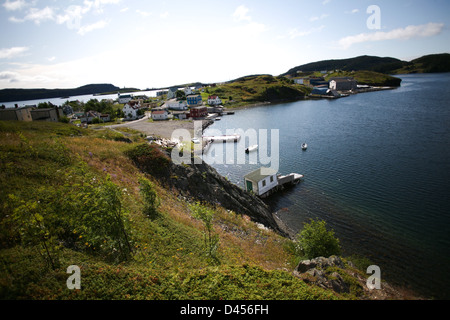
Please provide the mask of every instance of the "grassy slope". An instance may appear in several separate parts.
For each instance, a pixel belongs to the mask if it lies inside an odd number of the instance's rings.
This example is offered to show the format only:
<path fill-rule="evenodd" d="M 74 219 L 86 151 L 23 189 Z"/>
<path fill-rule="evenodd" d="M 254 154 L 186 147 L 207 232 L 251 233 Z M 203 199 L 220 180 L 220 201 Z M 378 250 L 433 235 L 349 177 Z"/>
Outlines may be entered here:
<path fill-rule="evenodd" d="M 218 95 L 224 102 L 226 107 L 236 107 L 263 102 L 298 100 L 305 96 L 305 94 L 309 93 L 309 89 L 303 86 L 294 84 L 289 80 L 283 77 L 274 77 L 270 75 L 256 75 L 254 76 L 246 76 L 224 84 L 219 85 L 214 88 L 208 88 L 208 92 L 204 92 L 202 95 L 205 102 L 209 95 Z M 232 98 L 232 102 L 227 103 L 230 97 Z"/>
<path fill-rule="evenodd" d="M 144 176 L 123 153 L 143 141 L 140 135 L 131 133 L 132 145 L 114 140 L 121 134 L 107 130 L 81 130 L 66 124 L 33 122 L 29 123 L 0 122 L 0 189 L 7 191 L 0 194 L 0 297 L 6 299 L 247 299 L 332 299 L 338 297 L 333 292 L 310 286 L 292 276 L 291 271 L 295 265 L 295 257 L 288 249 L 291 242 L 270 231 L 262 230 L 244 216 L 238 215 L 218 207 L 215 211 L 214 229 L 221 239 L 218 254 L 221 264 L 212 264 L 206 255 L 203 246 L 203 224 L 198 220 L 193 218 L 186 201 L 177 197 L 175 193 L 160 186 L 156 180 L 149 176 L 161 201 L 158 216 L 151 219 L 143 214 L 143 204 L 139 189 L 138 178 Z M 84 240 L 80 240 L 80 246 L 76 250 L 68 246 L 61 247 L 58 268 L 51 269 L 41 255 L 38 247 L 18 242 L 17 225 L 10 221 L 9 194 L 23 200 L 37 199 L 48 191 L 69 190 L 76 188 L 74 180 L 87 185 L 93 177 L 102 180 L 109 175 L 113 183 L 122 190 L 122 208 L 128 219 L 134 252 L 131 259 L 123 263 L 112 262 L 94 250 L 82 248 Z M 73 264 L 81 267 L 82 290 L 73 291 L 66 289 L 66 267 Z M 76 170 L 77 165 L 85 166 L 87 171 Z M 63 179 L 64 175 L 71 174 L 69 182 Z M 59 215 L 67 215 L 62 210 Z"/>

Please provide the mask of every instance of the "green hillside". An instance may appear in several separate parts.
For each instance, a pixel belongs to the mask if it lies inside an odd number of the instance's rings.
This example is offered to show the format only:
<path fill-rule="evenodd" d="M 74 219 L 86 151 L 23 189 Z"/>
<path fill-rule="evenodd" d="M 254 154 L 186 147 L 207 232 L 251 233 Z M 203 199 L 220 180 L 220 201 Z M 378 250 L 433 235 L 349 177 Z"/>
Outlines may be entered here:
<path fill-rule="evenodd" d="M 310 72 L 326 70 L 332 70 L 355 71 L 365 70 L 383 73 L 389 73 L 395 70 L 403 67 L 406 63 L 398 59 L 387 57 L 382 58 L 374 56 L 360 56 L 355 58 L 332 60 L 325 60 L 301 65 L 291 69 L 282 75 L 285 76 L 296 76 L 298 71 L 306 72 Z"/>
<path fill-rule="evenodd" d="M 446 72 L 450 72 L 450 54 L 445 53 L 443 54 L 439 54 L 427 55 L 413 60 L 401 68 L 397 69 L 393 73 L 397 74 L 420 73 L 431 73 Z"/>
<path fill-rule="evenodd" d="M 346 298 L 331 291 L 312 286 L 292 275 L 296 260 L 291 241 L 269 230 L 261 229 L 247 217 L 218 206 L 197 203 L 181 196 L 177 191 L 162 184 L 159 179 L 138 169 L 131 158 L 164 168 L 171 161 L 158 148 L 148 146 L 138 132 L 124 132 L 133 143 L 122 142 L 123 133 L 107 130 L 81 130 L 69 124 L 30 122 L 0 122 L 0 207 L 0 299 L 215 299 L 327 299 Z M 67 269 L 71 264 L 81 267 L 81 290 L 70 290 L 66 287 Z M 209 240 L 214 240 L 215 245 L 211 248 Z M 170 179 L 182 179 L 173 175 Z"/>
<path fill-rule="evenodd" d="M 252 75 L 243 77 L 209 88 L 204 93 L 204 99 L 211 94 L 217 95 L 223 100 L 227 102 L 225 106 L 230 107 L 234 107 L 263 102 L 278 102 L 298 100 L 303 98 L 309 93 L 309 89 L 303 86 L 294 84 L 293 81 L 283 77 L 275 77 L 271 75 Z"/>

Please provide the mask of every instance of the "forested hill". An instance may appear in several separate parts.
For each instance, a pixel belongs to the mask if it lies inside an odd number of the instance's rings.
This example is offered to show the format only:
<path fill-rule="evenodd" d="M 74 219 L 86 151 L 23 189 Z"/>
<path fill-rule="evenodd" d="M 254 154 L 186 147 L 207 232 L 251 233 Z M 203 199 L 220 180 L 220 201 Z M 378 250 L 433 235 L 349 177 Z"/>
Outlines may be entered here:
<path fill-rule="evenodd" d="M 423 56 L 409 62 L 390 57 L 362 56 L 347 59 L 333 60 L 325 60 L 306 64 L 295 67 L 281 75 L 295 76 L 298 71 L 307 72 L 327 70 L 359 71 L 363 70 L 389 74 L 423 73 L 444 72 L 450 72 L 450 54 L 446 53 L 441 54 L 435 54 Z"/>
<path fill-rule="evenodd" d="M 326 70 L 335 70 L 337 69 L 345 71 L 357 71 L 362 70 L 373 71 L 383 73 L 389 73 L 394 70 L 404 67 L 406 62 L 396 59 L 387 57 L 383 58 L 374 56 L 360 56 L 354 58 L 335 60 L 327 60 L 305 64 L 291 69 L 283 75 L 289 75 L 294 76 L 298 71 L 307 72 Z"/>
<path fill-rule="evenodd" d="M 40 99 L 46 99 L 72 96 L 94 94 L 106 92 L 111 92 L 118 91 L 121 89 L 111 84 L 89 84 L 81 87 L 70 89 L 6 89 L 0 90 L 0 102 L 7 102 L 20 101 Z"/>

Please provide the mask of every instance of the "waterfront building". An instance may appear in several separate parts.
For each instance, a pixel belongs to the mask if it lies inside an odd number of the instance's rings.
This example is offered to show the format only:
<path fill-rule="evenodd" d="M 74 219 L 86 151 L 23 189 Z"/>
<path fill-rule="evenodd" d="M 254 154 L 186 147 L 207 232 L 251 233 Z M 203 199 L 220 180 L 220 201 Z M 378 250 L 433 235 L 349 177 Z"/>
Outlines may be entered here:
<path fill-rule="evenodd" d="M 207 103 L 210 105 L 218 105 L 222 104 L 222 100 L 216 95 L 210 95 L 208 98 Z"/>
<path fill-rule="evenodd" d="M 198 106 L 194 107 L 191 107 L 190 110 L 190 117 L 195 119 L 202 118 L 206 117 L 208 114 L 207 107 L 205 106 Z"/>
<path fill-rule="evenodd" d="M 265 194 L 278 185 L 277 171 L 269 168 L 262 167 L 244 176 L 244 186 L 246 191 L 252 192 L 259 196 L 261 196 Z"/>
<path fill-rule="evenodd" d="M 357 81 L 350 77 L 340 77 L 338 78 L 334 78 L 330 79 L 329 86 L 330 89 L 340 91 L 348 91 L 357 89 Z"/>

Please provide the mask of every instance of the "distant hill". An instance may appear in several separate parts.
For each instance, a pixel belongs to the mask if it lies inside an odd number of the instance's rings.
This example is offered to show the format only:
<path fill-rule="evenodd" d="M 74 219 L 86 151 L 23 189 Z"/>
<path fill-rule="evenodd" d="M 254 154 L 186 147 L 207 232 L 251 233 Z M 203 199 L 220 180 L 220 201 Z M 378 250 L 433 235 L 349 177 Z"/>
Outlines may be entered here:
<path fill-rule="evenodd" d="M 324 70 L 361 71 L 370 71 L 387 74 L 423 73 L 450 72 L 450 54 L 446 53 L 441 54 L 433 54 L 424 56 L 409 62 L 390 57 L 362 56 L 347 59 L 333 60 L 325 60 L 306 64 L 295 67 L 282 74 L 282 76 L 296 76 L 299 71 L 305 73 Z"/>
<path fill-rule="evenodd" d="M 327 70 L 359 71 L 362 70 L 373 71 L 383 73 L 390 73 L 405 66 L 408 63 L 398 59 L 387 57 L 382 58 L 380 57 L 366 55 L 353 58 L 336 60 L 325 60 L 317 62 L 314 62 L 298 66 L 291 69 L 282 75 L 285 76 L 295 76 L 299 71 L 304 72 L 309 72 Z"/>
<path fill-rule="evenodd" d="M 441 54 L 436 54 L 428 55 L 415 59 L 410 62 L 406 63 L 406 65 L 392 72 L 398 74 L 417 73 L 431 73 L 446 72 L 450 72 L 450 54 L 446 53 Z"/>
<path fill-rule="evenodd" d="M 7 102 L 20 101 L 42 99 L 47 99 L 80 95 L 96 94 L 100 93 L 109 92 L 117 92 L 121 89 L 111 84 L 90 84 L 72 89 L 6 89 L 0 90 L 0 102 Z"/>

